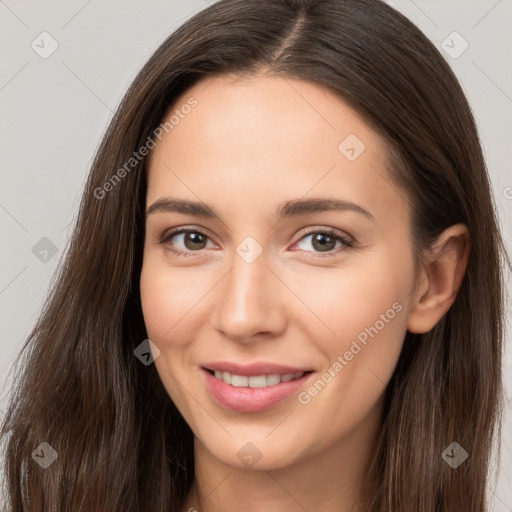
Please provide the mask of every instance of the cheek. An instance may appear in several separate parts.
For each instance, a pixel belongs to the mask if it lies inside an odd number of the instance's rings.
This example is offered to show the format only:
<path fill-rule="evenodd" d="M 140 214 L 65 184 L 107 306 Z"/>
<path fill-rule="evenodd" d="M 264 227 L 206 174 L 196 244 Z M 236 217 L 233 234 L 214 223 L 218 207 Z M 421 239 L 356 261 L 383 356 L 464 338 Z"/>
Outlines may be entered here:
<path fill-rule="evenodd" d="M 154 272 L 146 266 L 142 270 L 140 287 L 143 315 L 149 338 L 160 344 L 167 337 L 175 322 L 175 316 L 177 301 L 172 294 L 168 292 L 169 288 L 166 285 L 167 280 Z"/>
<path fill-rule="evenodd" d="M 352 340 L 358 339 L 363 343 L 369 335 L 365 329 L 369 329 L 373 334 L 375 326 L 380 335 L 390 331 L 401 332 L 406 324 L 406 312 L 407 296 L 412 280 L 412 266 L 409 273 L 408 263 L 404 261 L 404 266 L 399 266 L 400 272 L 395 269 L 391 270 L 384 260 L 380 261 L 374 260 L 370 264 L 362 262 L 349 268 L 315 271 L 315 275 L 294 276 L 295 285 L 294 290 L 314 315 L 308 315 L 311 327 L 320 328 L 322 344 L 322 351 L 332 356 L 348 349 Z"/>
<path fill-rule="evenodd" d="M 182 271 L 170 269 L 161 263 L 158 258 L 151 254 L 145 256 L 140 279 L 140 290 L 143 315 L 148 337 L 160 350 L 160 355 L 155 359 L 154 364 L 161 381 L 167 392 L 180 411 L 187 415 L 188 407 L 187 395 L 183 393 L 183 387 L 188 377 L 182 370 L 186 367 L 187 347 L 191 342 L 191 338 L 185 331 L 187 314 L 197 301 L 199 290 L 193 291 L 193 287 L 187 286 Z"/>
<path fill-rule="evenodd" d="M 310 340 L 316 340 L 317 348 L 324 355 L 324 381 L 331 390 L 325 394 L 337 393 L 336 401 L 341 401 L 350 408 L 363 410 L 378 398 L 391 378 L 401 351 L 406 330 L 409 286 L 413 276 L 413 267 L 404 261 L 402 266 L 396 265 L 394 271 L 383 258 L 380 262 L 374 261 L 372 265 L 366 264 L 339 272 L 309 282 L 308 306 L 321 321 L 323 335 L 319 336 L 310 331 Z M 317 387 L 319 393 L 322 388 L 321 382 Z M 311 389 L 311 397 L 318 392 Z M 300 286 L 306 286 L 305 280 Z M 321 324 L 314 322 L 317 327 Z"/>
<path fill-rule="evenodd" d="M 406 283 L 390 273 L 365 271 L 364 275 L 354 271 L 342 274 L 337 282 L 332 280 L 329 293 L 317 283 L 318 288 L 311 297 L 311 307 L 333 331 L 324 336 L 314 336 L 312 330 L 309 338 L 315 342 L 317 350 L 323 354 L 324 365 L 315 381 L 298 396 L 299 403 L 303 404 L 304 422 L 312 432 L 324 431 L 323 441 L 316 441 L 327 445 L 351 430 L 377 409 L 383 394 L 396 366 L 402 347 L 407 325 L 407 308 L 404 302 Z"/>
<path fill-rule="evenodd" d="M 172 269 L 158 262 L 154 262 L 159 258 L 149 256 L 144 262 L 141 274 L 140 283 L 141 300 L 144 319 L 149 337 L 159 345 L 176 346 L 181 343 L 186 343 L 188 337 L 184 331 L 189 315 L 195 314 L 200 310 L 195 307 L 208 290 L 208 282 L 202 279 L 188 271 L 193 269 Z"/>

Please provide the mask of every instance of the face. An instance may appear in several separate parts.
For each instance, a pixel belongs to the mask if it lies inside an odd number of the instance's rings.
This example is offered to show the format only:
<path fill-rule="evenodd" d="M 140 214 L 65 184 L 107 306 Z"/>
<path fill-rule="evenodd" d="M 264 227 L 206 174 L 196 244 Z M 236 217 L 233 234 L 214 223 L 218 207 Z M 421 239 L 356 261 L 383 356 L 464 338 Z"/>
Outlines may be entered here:
<path fill-rule="evenodd" d="M 149 156 L 146 233 L 141 281 L 141 298 L 148 337 L 160 351 L 154 363 L 165 388 L 205 450 L 223 463 L 239 467 L 247 466 L 247 456 L 259 459 L 257 468 L 268 469 L 290 465 L 335 448 L 380 415 L 383 393 L 395 368 L 405 335 L 415 277 L 410 228 L 410 210 L 403 193 L 392 183 L 386 169 L 387 152 L 383 141 L 347 104 L 325 88 L 308 82 L 267 76 L 250 79 L 223 76 L 198 83 L 181 96 L 174 106 L 175 120 Z"/>

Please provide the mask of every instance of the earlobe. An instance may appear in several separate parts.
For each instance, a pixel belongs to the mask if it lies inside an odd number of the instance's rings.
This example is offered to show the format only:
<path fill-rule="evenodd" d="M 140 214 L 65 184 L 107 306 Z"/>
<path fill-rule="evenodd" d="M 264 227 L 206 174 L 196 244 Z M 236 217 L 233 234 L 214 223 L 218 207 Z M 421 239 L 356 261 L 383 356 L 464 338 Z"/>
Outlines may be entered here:
<path fill-rule="evenodd" d="M 470 251 L 470 237 L 468 227 L 463 224 L 456 224 L 446 229 L 438 238 L 432 249 L 425 253 L 425 261 L 421 272 L 420 281 L 415 298 L 410 310 L 407 329 L 413 333 L 424 333 L 430 331 L 441 319 L 446 313 L 454 302 L 460 288 L 467 269 Z"/>

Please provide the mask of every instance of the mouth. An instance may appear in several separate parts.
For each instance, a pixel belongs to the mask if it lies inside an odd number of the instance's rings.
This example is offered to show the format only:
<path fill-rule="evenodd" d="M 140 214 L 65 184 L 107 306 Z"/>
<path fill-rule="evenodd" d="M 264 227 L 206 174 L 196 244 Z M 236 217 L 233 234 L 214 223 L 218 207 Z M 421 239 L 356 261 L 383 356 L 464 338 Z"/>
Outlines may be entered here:
<path fill-rule="evenodd" d="M 256 371 L 238 367 L 238 373 L 225 370 L 200 367 L 200 372 L 203 376 L 206 388 L 216 404 L 222 408 L 242 413 L 253 413 L 262 412 L 283 403 L 284 407 L 285 400 L 300 391 L 315 372 L 311 370 L 301 370 L 294 373 L 289 372 L 290 368 L 286 368 L 286 373 L 278 373 L 274 367 L 271 371 L 277 373 L 265 373 L 260 370 Z M 245 376 L 241 373 L 250 373 Z"/>
<path fill-rule="evenodd" d="M 222 381 L 226 384 L 236 387 L 243 388 L 264 388 L 278 385 L 279 383 L 290 382 L 299 379 L 307 373 L 313 373 L 310 371 L 303 371 L 295 373 L 258 375 L 251 376 L 243 375 L 239 375 L 226 371 L 212 370 L 205 368 L 206 372 L 207 371 L 217 379 Z"/>

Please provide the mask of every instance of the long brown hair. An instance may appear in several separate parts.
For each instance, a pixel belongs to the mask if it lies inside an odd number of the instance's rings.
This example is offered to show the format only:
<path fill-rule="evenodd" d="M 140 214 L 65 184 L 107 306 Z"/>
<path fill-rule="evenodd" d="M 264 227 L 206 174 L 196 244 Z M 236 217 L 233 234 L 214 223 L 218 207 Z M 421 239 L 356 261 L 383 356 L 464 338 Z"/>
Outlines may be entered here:
<path fill-rule="evenodd" d="M 413 243 L 416 249 L 428 247 L 446 227 L 461 222 L 469 227 L 472 248 L 466 275 L 456 301 L 436 327 L 425 335 L 407 333 L 397 368 L 387 388 L 382 427 L 365 485 L 365 512 L 483 512 L 486 508 L 486 485 L 492 445 L 499 435 L 503 314 L 502 263 L 505 252 L 497 224 L 487 172 L 473 116 L 455 75 L 432 43 L 409 20 L 379 0 L 221 0 L 190 19 L 164 41 L 135 78 L 113 118 L 94 159 L 69 247 L 39 320 L 19 353 L 13 391 L 1 433 L 5 446 L 6 489 L 12 512 L 179 511 L 194 477 L 192 433 L 163 388 L 153 365 L 146 366 L 134 356 L 134 350 L 147 337 L 141 310 L 139 287 L 145 224 L 146 160 L 142 159 L 127 170 L 126 164 L 157 128 L 177 97 L 202 78 L 230 73 L 250 75 L 263 68 L 281 76 L 298 78 L 325 86 L 349 103 L 389 144 L 393 175 L 413 204 Z M 456 470 L 442 459 L 442 452 L 455 441 L 470 455 Z M 35 462 L 34 450 L 49 450 L 44 441 L 59 455 L 46 470 Z"/>

